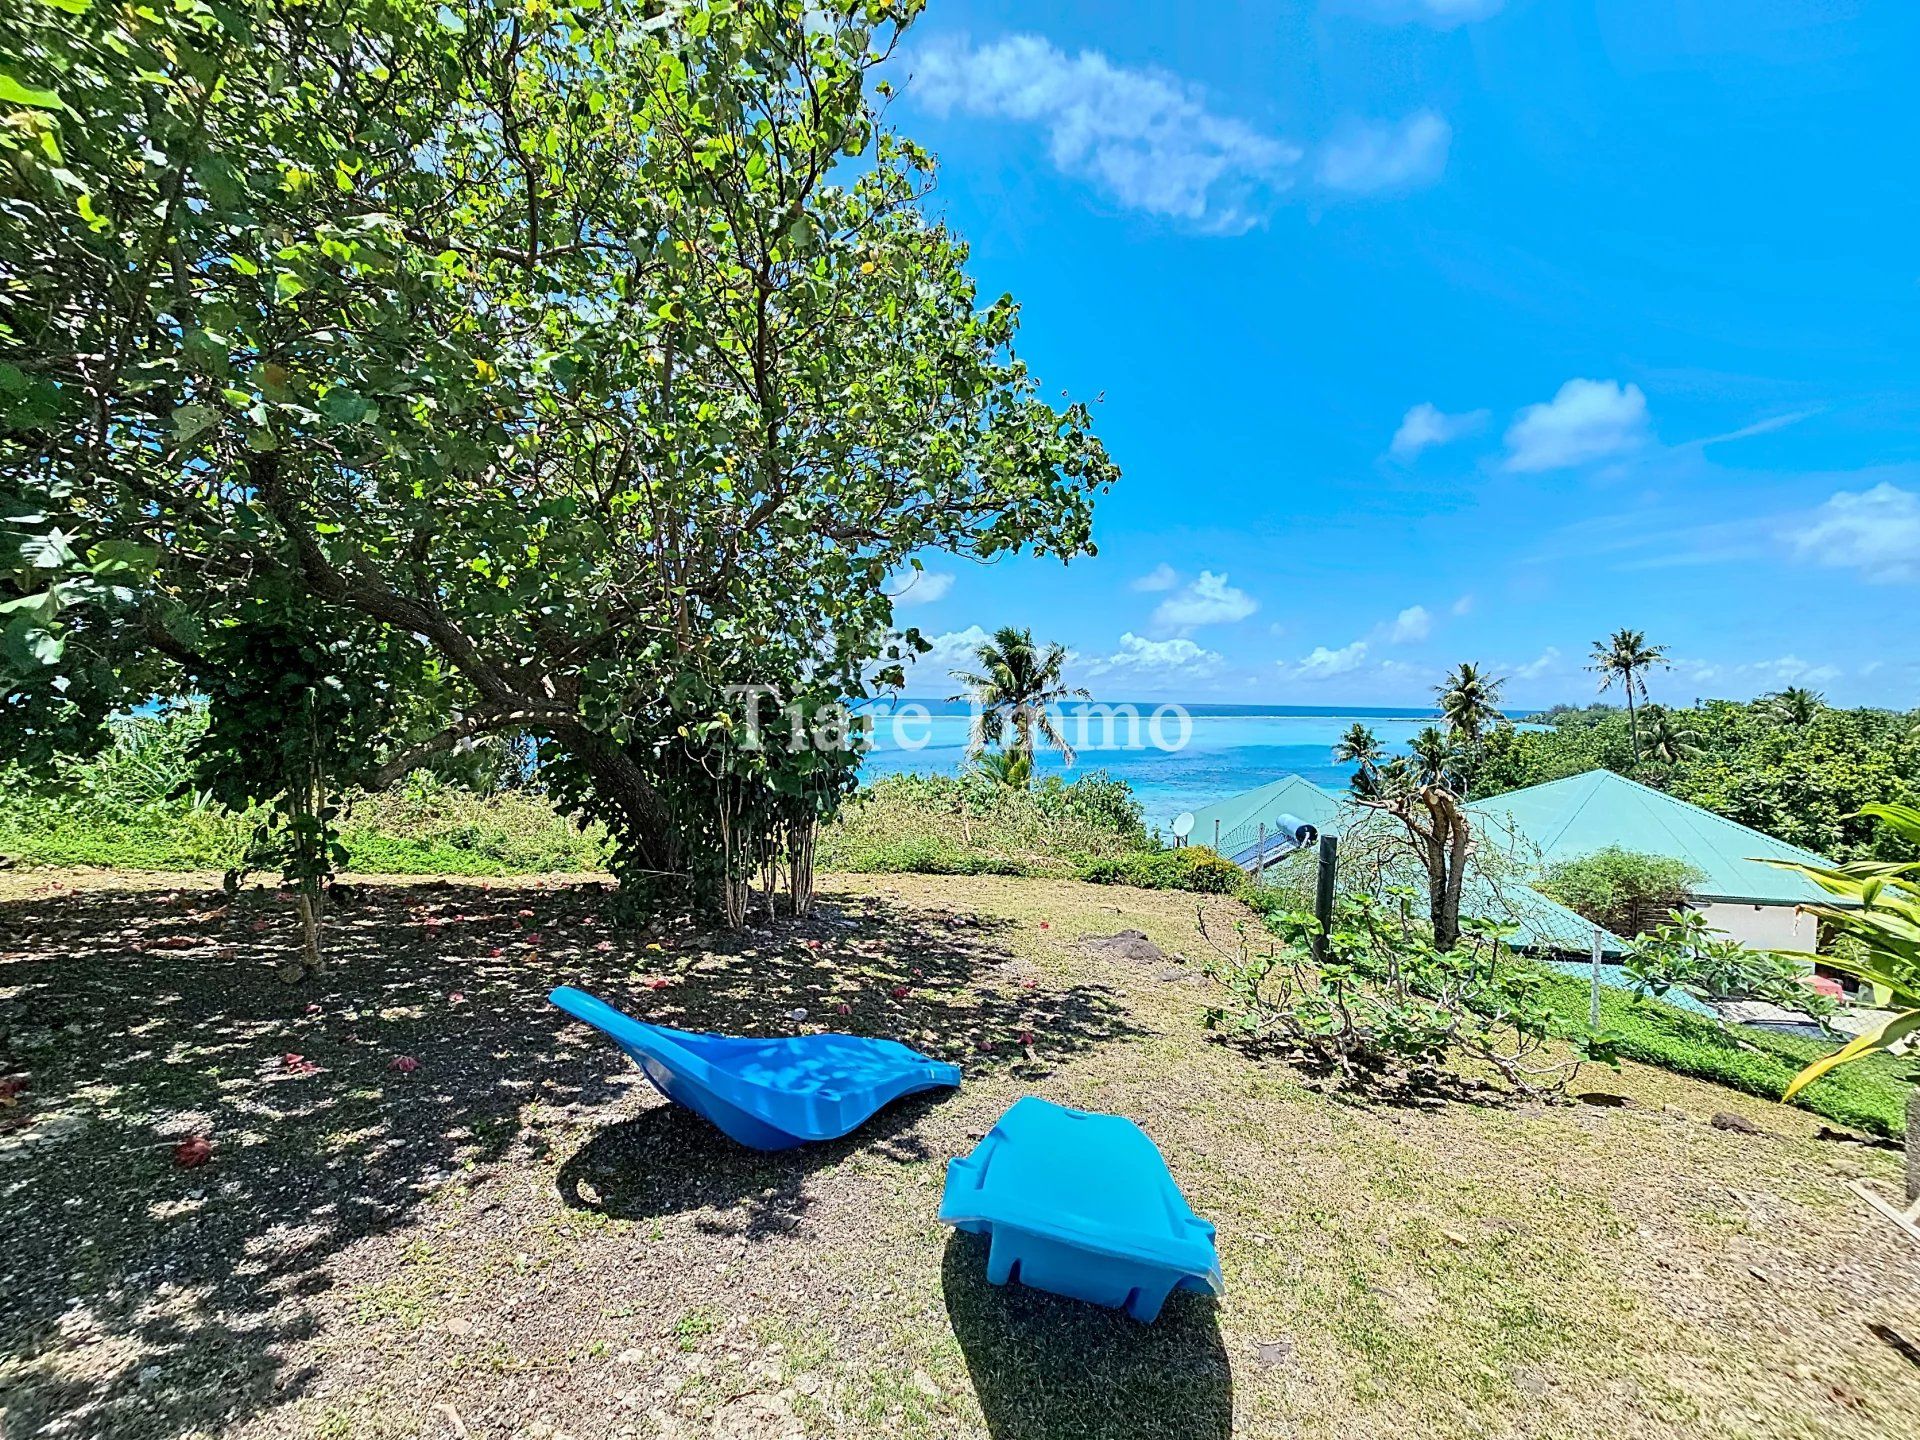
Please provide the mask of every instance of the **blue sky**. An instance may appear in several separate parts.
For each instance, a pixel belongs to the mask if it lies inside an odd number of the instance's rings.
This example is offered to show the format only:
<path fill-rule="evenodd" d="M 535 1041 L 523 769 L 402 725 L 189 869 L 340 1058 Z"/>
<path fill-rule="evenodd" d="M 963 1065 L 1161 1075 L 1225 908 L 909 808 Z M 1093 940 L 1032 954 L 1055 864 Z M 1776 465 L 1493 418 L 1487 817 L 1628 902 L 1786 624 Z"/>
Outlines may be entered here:
<path fill-rule="evenodd" d="M 1096 508 L 1097 558 L 984 566 L 937 556 L 898 612 L 941 646 L 909 690 L 933 694 L 974 628 L 1019 623 L 1073 648 L 1076 676 L 1102 697 L 1320 704 L 1420 704 L 1445 666 L 1465 658 L 1493 665 L 1517 705 L 1587 698 L 1595 682 L 1581 667 L 1593 639 L 1627 625 L 1670 647 L 1677 665 L 1652 681 L 1656 698 L 1743 697 L 1801 682 L 1844 702 L 1920 705 L 1920 191 L 1912 184 L 1920 7 L 1827 0 L 1290 0 L 1199 6 L 935 0 L 893 68 L 895 122 L 942 157 L 933 206 L 969 238 L 982 287 L 1023 304 L 1022 352 L 1049 387 L 1088 400 L 1124 478 Z"/>

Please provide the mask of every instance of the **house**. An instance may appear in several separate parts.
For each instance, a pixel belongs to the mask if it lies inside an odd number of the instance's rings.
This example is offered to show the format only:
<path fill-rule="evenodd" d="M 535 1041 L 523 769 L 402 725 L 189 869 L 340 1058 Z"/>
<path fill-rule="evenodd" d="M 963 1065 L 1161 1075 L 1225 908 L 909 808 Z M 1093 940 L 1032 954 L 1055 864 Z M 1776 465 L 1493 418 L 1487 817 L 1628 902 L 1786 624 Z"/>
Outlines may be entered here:
<path fill-rule="evenodd" d="M 1824 858 L 1612 772 L 1600 769 L 1472 802 L 1466 806 L 1482 839 L 1511 844 L 1519 854 L 1544 866 L 1593 854 L 1610 847 L 1684 860 L 1704 877 L 1694 885 L 1694 902 L 1709 924 L 1749 947 L 1812 952 L 1817 944 L 1817 922 L 1796 907 L 1833 898 L 1804 876 L 1766 861 L 1829 865 Z"/>
<path fill-rule="evenodd" d="M 1266 853 L 1277 859 L 1284 847 L 1282 837 L 1296 822 L 1311 825 L 1322 835 L 1338 837 L 1366 813 L 1347 796 L 1328 791 L 1297 775 L 1291 774 L 1196 811 L 1186 837 L 1190 843 L 1205 845 L 1252 868 L 1259 862 L 1252 856 L 1263 836 L 1273 848 Z M 1628 949 L 1627 943 L 1532 887 L 1514 883 L 1498 884 L 1470 872 L 1462 899 L 1462 913 L 1518 926 L 1514 947 L 1546 954 L 1589 955 L 1596 934 L 1604 956 L 1618 957 Z"/>

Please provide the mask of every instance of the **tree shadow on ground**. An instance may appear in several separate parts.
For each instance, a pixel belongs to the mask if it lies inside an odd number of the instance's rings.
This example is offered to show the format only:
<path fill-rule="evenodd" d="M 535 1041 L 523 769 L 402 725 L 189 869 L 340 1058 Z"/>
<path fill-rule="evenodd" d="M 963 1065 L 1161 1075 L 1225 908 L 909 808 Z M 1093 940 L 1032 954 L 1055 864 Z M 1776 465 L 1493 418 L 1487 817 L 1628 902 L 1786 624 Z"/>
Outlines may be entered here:
<path fill-rule="evenodd" d="M 1232 1434 L 1232 1376 L 1212 1297 L 1176 1291 L 1154 1323 L 1145 1326 L 1118 1312 L 1014 1284 L 994 1287 L 985 1277 L 987 1238 L 956 1232 L 950 1237 L 943 1261 L 942 1281 L 947 1308 L 991 1435 L 999 1440 L 1223 1440 Z"/>
<path fill-rule="evenodd" d="M 326 974 L 287 981 L 300 946 L 292 902 L 271 892 L 93 890 L 0 905 L 0 1077 L 19 1092 L 0 1111 L 0 1192 L 14 1220 L 0 1258 L 0 1431 L 153 1440 L 228 1426 L 299 1396 L 312 1379 L 298 1345 L 319 1327 L 335 1255 L 370 1236 L 405 1226 L 441 1186 L 484 1184 L 490 1168 L 539 1161 L 547 1116 L 610 1107 L 630 1093 L 636 1072 L 614 1046 L 545 1002 L 552 985 L 570 982 L 652 1022 L 749 1034 L 794 1033 L 798 1008 L 825 1027 L 893 1038 L 968 1065 L 1043 1068 L 1052 1058 L 1132 1034 L 1117 999 L 1096 986 L 1053 991 L 1010 956 L 998 921 L 831 895 L 818 917 L 735 935 L 615 926 L 604 897 L 586 887 L 440 882 L 357 886 L 328 922 Z M 726 1153 L 677 1111 L 658 1109 L 615 1130 L 573 1170 L 612 1169 L 595 1194 L 628 1206 L 748 1203 L 749 1225 L 776 1226 L 802 1202 L 806 1161 Z M 913 1145 L 907 1131 L 937 1096 L 897 1106 L 841 1144 Z M 672 1180 L 654 1159 L 663 1147 L 708 1157 L 705 1176 Z M 191 1135 L 211 1139 L 211 1161 L 179 1169 L 174 1148 Z M 638 1156 L 641 1179 L 620 1180 Z"/>
<path fill-rule="evenodd" d="M 846 1137 L 772 1152 L 749 1149 L 726 1137 L 708 1121 L 676 1105 L 660 1105 L 601 1130 L 563 1164 L 556 1185 L 565 1204 L 629 1223 L 679 1213 L 705 1211 L 698 1228 L 712 1234 L 756 1240 L 785 1234 L 800 1226 L 811 1204 L 806 1185 L 817 1172 L 836 1166 L 854 1152 L 905 1165 L 937 1158 L 911 1128 L 952 1091 L 921 1092 L 893 1103 Z"/>

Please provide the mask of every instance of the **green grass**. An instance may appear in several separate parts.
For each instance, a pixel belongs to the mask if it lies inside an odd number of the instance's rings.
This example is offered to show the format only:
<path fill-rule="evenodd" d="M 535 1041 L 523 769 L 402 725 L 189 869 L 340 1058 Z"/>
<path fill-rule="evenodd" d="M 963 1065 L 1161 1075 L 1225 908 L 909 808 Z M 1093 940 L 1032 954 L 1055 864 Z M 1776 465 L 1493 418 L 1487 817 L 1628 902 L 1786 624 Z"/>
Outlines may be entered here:
<path fill-rule="evenodd" d="M 1796 1073 L 1811 1061 L 1838 1048 L 1843 1041 L 1826 1042 L 1743 1027 L 1722 1028 L 1711 1021 L 1656 1001 L 1640 1001 L 1619 990 L 1602 990 L 1601 1025 L 1620 1036 L 1620 1056 L 1776 1101 Z M 1834 1071 L 1796 1096 L 1794 1104 L 1834 1121 L 1875 1135 L 1898 1137 L 1905 1133 L 1905 1104 L 1917 1077 L 1914 1060 L 1878 1055 Z M 1588 1014 L 1590 987 L 1576 978 L 1554 975 L 1549 979 L 1548 1000 L 1564 1016 L 1584 1022 Z"/>
<path fill-rule="evenodd" d="M 511 792 L 485 797 L 451 787 L 433 786 L 355 799 L 341 828 L 349 869 L 365 873 L 495 876 L 597 870 L 605 865 L 605 840 L 597 827 L 582 833 L 536 794 Z M 257 818 L 178 799 L 133 805 L 35 798 L 0 800 L 0 854 L 31 866 L 86 866 L 130 870 L 225 870 L 241 864 Z"/>

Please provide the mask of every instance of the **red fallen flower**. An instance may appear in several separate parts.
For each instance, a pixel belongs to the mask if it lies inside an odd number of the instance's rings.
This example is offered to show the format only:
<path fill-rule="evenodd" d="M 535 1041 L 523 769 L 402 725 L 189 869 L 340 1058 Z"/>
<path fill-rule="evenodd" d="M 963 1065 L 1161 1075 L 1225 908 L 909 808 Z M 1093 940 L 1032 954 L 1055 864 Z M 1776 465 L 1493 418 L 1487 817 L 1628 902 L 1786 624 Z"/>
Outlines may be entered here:
<path fill-rule="evenodd" d="M 283 1068 L 290 1070 L 297 1070 L 308 1063 L 303 1056 L 296 1053 L 288 1052 L 283 1055 L 282 1060 Z"/>
<path fill-rule="evenodd" d="M 1050 928 L 1050 922 L 1043 920 L 1039 922 L 1039 928 L 1045 930 Z"/>
<path fill-rule="evenodd" d="M 1034 1043 L 1034 1038 L 1033 1033 L 1029 1030 L 1024 1030 L 1018 1033 L 1017 1040 L 1022 1047 L 1031 1047 Z"/>
<path fill-rule="evenodd" d="M 413 1056 L 401 1055 L 393 1058 L 389 1063 L 388 1069 L 402 1073 L 411 1073 L 418 1068 L 419 1062 Z"/>
<path fill-rule="evenodd" d="M 817 939 L 809 939 L 804 942 L 807 948 L 811 950 L 817 951 L 822 948 L 822 942 Z"/>
<path fill-rule="evenodd" d="M 851 1015 L 852 1011 L 851 1006 L 846 1003 L 842 1003 L 837 1006 L 837 1013 L 842 1016 L 846 1016 Z"/>
<path fill-rule="evenodd" d="M 195 1136 L 179 1143 L 173 1150 L 173 1162 L 179 1168 L 186 1169 L 197 1168 L 209 1162 L 213 1153 L 212 1141 L 203 1136 Z"/>
<path fill-rule="evenodd" d="M 996 1049 L 996 1042 L 990 1039 L 983 1039 L 980 1043 L 979 1048 L 984 1052 L 990 1052 Z"/>
<path fill-rule="evenodd" d="M 534 913 L 533 909 L 520 909 L 517 913 L 518 918 L 524 919 L 533 917 Z"/>
<path fill-rule="evenodd" d="M 917 966 L 911 968 L 911 974 L 916 977 L 921 977 L 924 973 L 923 969 Z"/>
<path fill-rule="evenodd" d="M 314 1015 L 322 1013 L 323 1006 L 316 1002 L 310 1002 L 306 1007 L 306 1013 L 309 1015 Z"/>
<path fill-rule="evenodd" d="M 252 921 L 250 928 L 253 933 L 264 933 L 269 927 L 269 922 L 263 918 Z"/>
<path fill-rule="evenodd" d="M 905 985 L 901 985 L 893 988 L 891 995 L 897 1000 L 903 1000 L 909 997 L 911 993 L 911 988 Z"/>
<path fill-rule="evenodd" d="M 541 939 L 540 933 L 536 931 L 528 931 L 523 938 L 523 942 L 529 945 L 533 945 L 539 943 Z"/>
<path fill-rule="evenodd" d="M 489 958 L 501 958 L 504 952 L 500 947 L 493 947 L 488 952 Z"/>
<path fill-rule="evenodd" d="M 1021 989 L 1032 990 L 1037 987 L 1037 981 L 1030 978 L 1022 981 Z"/>
<path fill-rule="evenodd" d="M 673 981 L 668 979 L 655 977 L 646 981 L 646 988 L 653 990 L 661 990 L 669 987 Z"/>
<path fill-rule="evenodd" d="M 610 951 L 614 948 L 612 942 L 608 940 L 601 940 L 595 944 L 594 949 L 598 952 L 606 952 Z"/>

